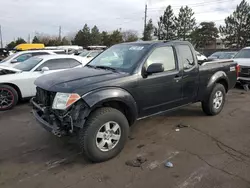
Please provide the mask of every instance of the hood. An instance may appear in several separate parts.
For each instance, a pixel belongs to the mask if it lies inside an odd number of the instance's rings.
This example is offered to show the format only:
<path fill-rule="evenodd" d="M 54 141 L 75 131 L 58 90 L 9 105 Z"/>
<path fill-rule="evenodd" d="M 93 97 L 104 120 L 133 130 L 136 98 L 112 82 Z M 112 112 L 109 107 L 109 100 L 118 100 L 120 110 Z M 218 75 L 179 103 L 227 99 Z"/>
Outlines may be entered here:
<path fill-rule="evenodd" d="M 250 68 L 250 58 L 236 58 L 232 60 L 235 60 L 233 61 L 239 64 L 241 66 L 249 66 Z"/>
<path fill-rule="evenodd" d="M 0 65 L 0 70 L 6 70 L 16 72 L 23 72 L 20 70 L 15 68 L 2 65 Z"/>
<path fill-rule="evenodd" d="M 82 88 L 88 86 L 92 84 L 98 83 L 126 76 L 127 74 L 122 73 L 118 73 L 111 71 L 107 70 L 90 68 L 86 67 L 82 67 L 84 68 L 79 68 L 71 69 L 59 72 L 53 73 L 39 77 L 35 82 L 35 85 L 46 90 L 56 92 L 60 92 L 71 93 L 75 91 L 79 88 Z"/>

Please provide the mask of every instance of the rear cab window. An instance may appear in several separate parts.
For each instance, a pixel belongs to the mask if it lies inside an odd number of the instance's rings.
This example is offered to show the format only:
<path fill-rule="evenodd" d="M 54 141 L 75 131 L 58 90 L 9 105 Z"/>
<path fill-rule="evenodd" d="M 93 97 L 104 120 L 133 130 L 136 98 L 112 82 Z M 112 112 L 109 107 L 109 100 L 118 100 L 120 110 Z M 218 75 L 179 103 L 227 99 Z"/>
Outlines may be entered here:
<path fill-rule="evenodd" d="M 195 61 L 195 59 L 191 49 L 189 45 L 183 44 L 179 44 L 181 45 L 177 45 L 176 48 L 178 50 L 180 58 L 181 63 L 183 66 L 184 71 L 187 71 L 195 67 L 196 66 Z"/>

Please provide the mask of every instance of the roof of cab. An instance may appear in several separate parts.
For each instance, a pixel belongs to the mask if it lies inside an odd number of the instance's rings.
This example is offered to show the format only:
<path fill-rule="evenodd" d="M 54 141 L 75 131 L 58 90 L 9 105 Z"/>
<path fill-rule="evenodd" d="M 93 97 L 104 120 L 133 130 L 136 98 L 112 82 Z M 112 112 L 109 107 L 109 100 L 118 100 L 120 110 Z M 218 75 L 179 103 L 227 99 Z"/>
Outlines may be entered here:
<path fill-rule="evenodd" d="M 51 55 L 43 55 L 35 56 L 33 57 L 38 57 L 39 59 L 39 57 L 46 60 L 53 59 L 69 58 L 73 59 L 80 60 L 83 58 L 78 56 L 73 55 L 69 55 L 59 54 L 53 54 Z"/>
<path fill-rule="evenodd" d="M 191 44 L 191 43 L 187 41 L 173 40 L 168 40 L 170 41 L 166 40 L 159 40 L 157 41 L 138 41 L 134 42 L 122 43 L 123 44 L 132 44 L 147 45 L 154 45 L 166 43 L 175 44 Z"/>

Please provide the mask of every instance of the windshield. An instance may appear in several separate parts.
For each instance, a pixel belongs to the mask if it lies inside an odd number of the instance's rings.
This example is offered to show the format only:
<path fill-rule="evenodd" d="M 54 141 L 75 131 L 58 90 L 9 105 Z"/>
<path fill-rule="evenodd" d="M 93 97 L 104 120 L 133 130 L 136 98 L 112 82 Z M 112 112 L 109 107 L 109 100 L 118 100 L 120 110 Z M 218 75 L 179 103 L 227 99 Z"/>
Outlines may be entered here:
<path fill-rule="evenodd" d="M 15 57 L 17 55 L 15 53 L 7 57 L 1 61 L 0 62 L 1 63 L 3 63 Z"/>
<path fill-rule="evenodd" d="M 87 51 L 83 51 L 83 52 L 79 54 L 79 56 L 84 57 L 88 55 L 89 53 L 89 51 L 85 50 Z"/>
<path fill-rule="evenodd" d="M 250 49 L 243 49 L 237 54 L 236 55 L 234 58 L 250 58 Z"/>
<path fill-rule="evenodd" d="M 145 53 L 147 49 L 148 45 L 143 44 L 120 44 L 111 47 L 103 52 L 89 63 L 88 65 L 96 67 L 100 66 L 104 67 L 108 67 L 119 71 L 130 73 L 135 66 L 136 66 L 138 61 L 142 58 Z"/>
<path fill-rule="evenodd" d="M 15 66 L 14 68 L 24 71 L 29 71 L 35 67 L 39 63 L 43 60 L 42 58 L 34 57 L 30 58 L 28 60 L 24 61 L 21 63 Z"/>

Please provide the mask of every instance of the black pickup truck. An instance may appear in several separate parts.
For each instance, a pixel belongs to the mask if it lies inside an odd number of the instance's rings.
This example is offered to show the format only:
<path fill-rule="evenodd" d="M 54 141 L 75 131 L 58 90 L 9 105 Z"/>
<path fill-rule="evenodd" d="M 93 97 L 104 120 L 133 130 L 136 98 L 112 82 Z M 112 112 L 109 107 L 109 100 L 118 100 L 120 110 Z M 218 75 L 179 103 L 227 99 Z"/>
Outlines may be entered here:
<path fill-rule="evenodd" d="M 107 160 L 115 156 L 122 150 L 129 135 L 129 127 L 137 120 L 158 114 L 181 107 L 191 103 L 201 102 L 203 111 L 208 115 L 215 115 L 221 112 L 225 102 L 226 94 L 236 83 L 238 66 L 231 61 L 214 63 L 204 66 L 199 66 L 195 54 L 195 50 L 189 42 L 177 41 L 158 42 L 142 42 L 126 43 L 115 45 L 106 50 L 91 61 L 86 67 L 73 69 L 40 77 L 35 82 L 37 89 L 37 94 L 31 101 L 33 105 L 33 113 L 38 122 L 46 129 L 58 136 L 69 135 L 77 135 L 79 138 L 80 147 L 88 158 L 92 161 L 99 162 Z"/>

